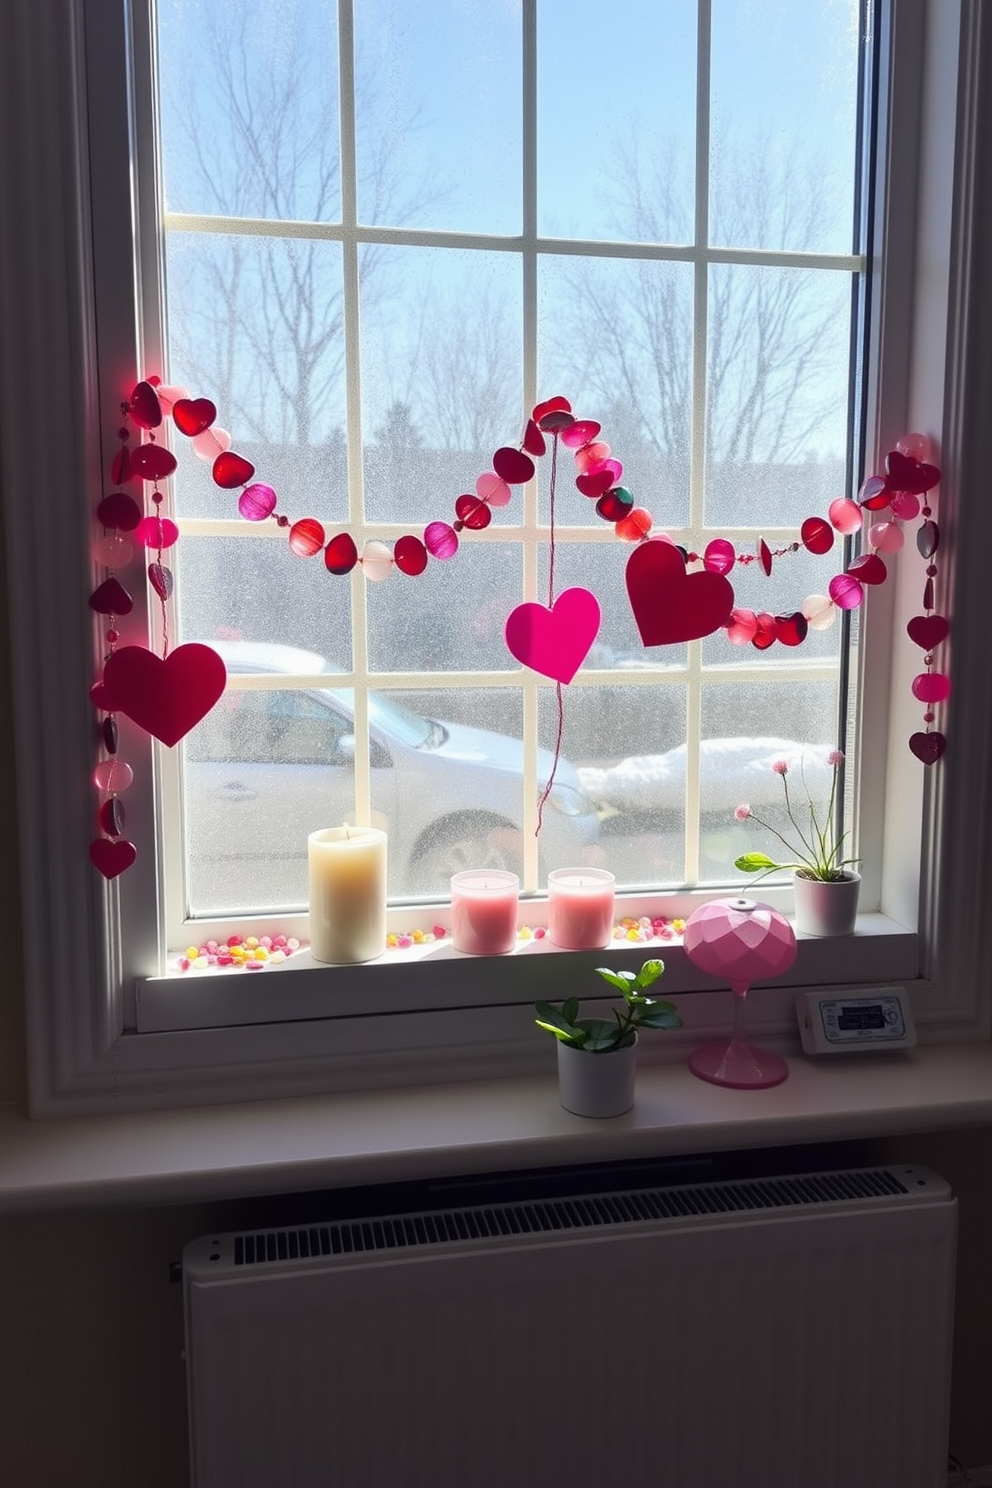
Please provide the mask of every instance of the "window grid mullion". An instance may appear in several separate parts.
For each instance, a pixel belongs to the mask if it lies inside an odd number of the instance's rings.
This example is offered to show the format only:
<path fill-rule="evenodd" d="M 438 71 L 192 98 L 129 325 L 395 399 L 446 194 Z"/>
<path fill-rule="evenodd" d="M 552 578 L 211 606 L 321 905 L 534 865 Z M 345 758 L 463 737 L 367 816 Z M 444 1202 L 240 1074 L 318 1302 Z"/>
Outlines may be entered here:
<path fill-rule="evenodd" d="M 521 237 L 523 394 L 526 408 L 532 408 L 538 399 L 538 298 L 536 242 L 537 214 L 537 0 L 524 0 L 521 12 L 521 193 Z M 523 889 L 532 891 L 538 888 L 537 795 L 537 754 L 539 745 L 540 693 L 534 672 L 522 669 L 523 800 L 522 805 L 523 848 L 522 853 Z M 522 493 L 523 521 L 521 559 L 522 598 L 531 601 L 538 598 L 538 545 L 539 493 L 537 476 L 525 485 Z"/>

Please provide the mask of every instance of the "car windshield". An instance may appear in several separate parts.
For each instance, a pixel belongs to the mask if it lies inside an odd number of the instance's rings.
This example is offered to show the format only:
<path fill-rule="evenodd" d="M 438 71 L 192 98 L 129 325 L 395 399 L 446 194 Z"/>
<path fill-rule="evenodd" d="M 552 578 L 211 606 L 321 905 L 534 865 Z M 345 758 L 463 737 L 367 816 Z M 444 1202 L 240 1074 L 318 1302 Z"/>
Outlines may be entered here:
<path fill-rule="evenodd" d="M 380 729 L 394 741 L 415 748 L 434 748 L 444 740 L 444 731 L 440 725 L 419 715 L 396 701 L 374 692 L 369 692 L 368 703 L 370 724 Z M 353 708 L 352 692 L 346 690 L 328 689 L 326 693 L 350 712 Z"/>

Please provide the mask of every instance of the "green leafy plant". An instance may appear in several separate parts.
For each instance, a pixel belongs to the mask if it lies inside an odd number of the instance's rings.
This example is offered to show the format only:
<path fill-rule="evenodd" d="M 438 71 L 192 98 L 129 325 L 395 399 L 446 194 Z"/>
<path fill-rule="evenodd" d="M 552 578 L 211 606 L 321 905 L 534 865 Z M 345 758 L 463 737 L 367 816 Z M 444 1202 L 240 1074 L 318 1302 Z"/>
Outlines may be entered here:
<path fill-rule="evenodd" d="M 544 1002 L 536 1003 L 537 1025 L 551 1033 L 562 1043 L 593 1053 L 609 1053 L 629 1046 L 634 1042 L 637 1028 L 675 1029 L 683 1024 L 673 1003 L 647 997 L 644 991 L 664 973 L 662 960 L 647 960 L 638 973 L 597 968 L 597 974 L 623 995 L 623 1006 L 614 1010 L 612 1019 L 579 1019 L 579 1000 L 572 997 L 559 1006 Z"/>
<path fill-rule="evenodd" d="M 762 852 L 749 852 L 736 858 L 734 867 L 748 873 L 758 873 L 762 876 L 784 869 L 791 869 L 804 878 L 830 882 L 844 880 L 850 876 L 846 870 L 860 859 L 841 857 L 846 833 L 834 837 L 834 808 L 838 770 L 844 762 L 844 754 L 837 750 L 829 752 L 826 761 L 833 769 L 829 802 L 822 820 L 818 817 L 807 786 L 801 760 L 800 772 L 806 797 L 806 807 L 800 809 L 800 815 L 808 820 L 804 823 L 795 815 L 788 785 L 789 764 L 784 760 L 778 760 L 770 767 L 782 780 L 787 813 L 799 843 L 790 842 L 776 829 L 756 815 L 748 804 L 739 805 L 733 813 L 738 822 L 752 820 L 772 832 L 781 841 L 792 857 L 791 861 L 778 862 Z"/>

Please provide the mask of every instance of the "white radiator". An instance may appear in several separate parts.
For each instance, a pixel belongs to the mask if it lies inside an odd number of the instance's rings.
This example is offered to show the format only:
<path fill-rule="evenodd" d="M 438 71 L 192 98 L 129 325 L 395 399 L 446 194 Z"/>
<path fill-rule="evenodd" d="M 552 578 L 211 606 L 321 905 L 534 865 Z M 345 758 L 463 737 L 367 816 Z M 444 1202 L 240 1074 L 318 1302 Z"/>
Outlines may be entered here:
<path fill-rule="evenodd" d="M 923 1169 L 892 1167 L 584 1194 L 201 1238 L 184 1249 L 183 1263 L 193 1488 L 935 1488 L 945 1484 L 957 1204 L 944 1181 Z"/>

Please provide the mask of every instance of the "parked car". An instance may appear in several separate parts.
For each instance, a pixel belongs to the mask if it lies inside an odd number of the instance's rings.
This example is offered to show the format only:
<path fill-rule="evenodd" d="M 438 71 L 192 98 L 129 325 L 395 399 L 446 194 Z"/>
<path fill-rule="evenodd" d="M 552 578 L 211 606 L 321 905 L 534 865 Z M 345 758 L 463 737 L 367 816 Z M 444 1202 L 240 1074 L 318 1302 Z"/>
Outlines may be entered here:
<path fill-rule="evenodd" d="M 307 901 L 306 838 L 310 831 L 354 818 L 355 729 L 351 690 L 329 685 L 302 689 L 272 687 L 229 690 L 184 744 L 184 808 L 191 913 L 203 915 L 238 909 L 300 909 Z M 387 831 L 390 897 L 448 897 L 452 872 L 472 867 L 521 867 L 524 746 L 519 738 L 419 714 L 385 691 L 369 693 L 372 810 Z M 545 867 L 585 862 L 599 834 L 600 820 L 571 763 L 561 758 L 543 819 L 539 850 Z M 266 676 L 335 674 L 322 656 L 289 646 L 212 641 L 231 673 Z M 549 750 L 538 755 L 538 781 L 547 780 L 553 761 Z"/>

